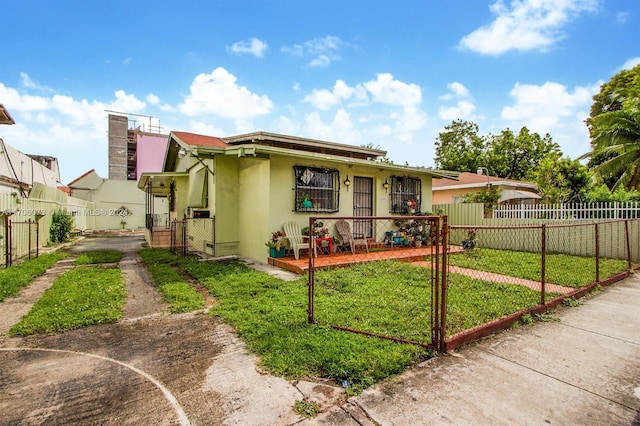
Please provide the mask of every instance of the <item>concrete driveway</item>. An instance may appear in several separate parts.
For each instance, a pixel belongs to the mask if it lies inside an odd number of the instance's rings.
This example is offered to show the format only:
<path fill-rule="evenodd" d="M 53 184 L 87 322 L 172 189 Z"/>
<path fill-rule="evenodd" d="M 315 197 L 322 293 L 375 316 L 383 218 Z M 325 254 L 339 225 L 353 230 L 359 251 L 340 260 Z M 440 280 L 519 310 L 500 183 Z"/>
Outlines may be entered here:
<path fill-rule="evenodd" d="M 82 424 L 121 425 L 151 425 L 294 424 L 302 419 L 291 407 L 306 396 L 332 394 L 333 390 L 329 386 L 287 381 L 257 371 L 255 358 L 248 355 L 243 344 L 236 338 L 231 329 L 216 318 L 203 311 L 177 315 L 168 313 L 137 254 L 145 241 L 138 235 L 104 238 L 86 238 L 69 249 L 74 256 L 85 250 L 116 249 L 126 253 L 119 265 L 124 273 L 128 298 L 123 319 L 117 323 L 94 326 L 53 335 L 37 335 L 18 338 L 7 338 L 7 329 L 19 319 L 52 283 L 56 276 L 72 267 L 71 259 L 63 261 L 23 291 L 20 297 L 9 299 L 0 304 L 0 425 L 59 425 Z"/>

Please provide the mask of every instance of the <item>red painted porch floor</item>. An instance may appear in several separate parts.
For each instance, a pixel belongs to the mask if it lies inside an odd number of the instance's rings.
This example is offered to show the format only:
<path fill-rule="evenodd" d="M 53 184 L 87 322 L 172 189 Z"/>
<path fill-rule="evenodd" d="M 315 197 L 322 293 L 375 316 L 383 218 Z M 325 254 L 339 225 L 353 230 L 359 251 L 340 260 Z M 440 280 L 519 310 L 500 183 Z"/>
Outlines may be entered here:
<path fill-rule="evenodd" d="M 435 248 L 431 246 L 417 248 L 413 247 L 371 251 L 369 253 L 358 251 L 354 254 L 349 252 L 329 254 L 320 254 L 314 260 L 314 266 L 318 269 L 327 269 L 347 266 L 353 264 L 363 263 L 382 260 L 397 260 L 411 262 L 425 261 L 425 257 L 435 255 Z M 309 259 L 306 253 L 296 260 L 293 256 L 288 256 L 281 258 L 268 258 L 269 264 L 297 274 L 303 274 L 307 272 L 309 268 Z M 451 246 L 449 251 L 462 251 L 462 247 Z"/>
<path fill-rule="evenodd" d="M 410 262 L 420 266 L 430 266 L 430 262 L 424 260 L 428 256 L 435 255 L 435 248 L 430 246 L 419 248 L 401 248 L 379 251 L 349 253 L 336 253 L 329 255 L 320 255 L 314 259 L 314 266 L 319 269 L 326 269 L 342 267 L 354 264 L 390 259 Z M 521 285 L 540 291 L 541 282 L 530 280 L 498 274 L 453 266 L 449 266 L 449 272 L 498 283 Z M 309 268 L 309 257 L 301 256 L 296 260 L 292 255 L 281 258 L 268 258 L 269 264 L 297 274 L 305 274 Z M 547 283 L 545 287 L 545 291 L 566 294 L 576 291 L 573 288 Z M 449 253 L 463 252 L 462 247 L 456 246 L 449 246 Z"/>

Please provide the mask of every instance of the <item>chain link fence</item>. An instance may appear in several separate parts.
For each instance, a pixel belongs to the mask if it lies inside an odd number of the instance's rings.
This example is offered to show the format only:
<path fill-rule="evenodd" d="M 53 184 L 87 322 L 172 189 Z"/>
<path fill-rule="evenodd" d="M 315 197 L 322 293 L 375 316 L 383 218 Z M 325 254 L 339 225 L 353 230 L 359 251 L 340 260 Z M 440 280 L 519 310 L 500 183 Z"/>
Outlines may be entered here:
<path fill-rule="evenodd" d="M 465 330 L 448 336 L 451 348 L 505 327 L 528 314 L 533 315 L 540 314 L 570 299 L 579 298 L 599 285 L 607 285 L 628 276 L 631 270 L 640 264 L 640 220 L 617 220 L 609 221 L 555 225 L 550 224 L 519 226 L 449 226 L 448 290 L 451 299 L 464 292 L 463 289 L 475 288 L 474 294 L 486 315 L 483 330 L 470 330 L 478 323 L 469 323 L 467 313 L 458 311 L 452 303 L 448 307 L 448 330 Z"/>
<path fill-rule="evenodd" d="M 377 217 L 311 218 L 308 226 L 299 230 L 305 237 L 299 261 L 290 258 L 289 262 L 309 266 L 308 321 L 340 329 L 419 345 L 445 351 L 508 327 L 527 316 L 541 315 L 560 304 L 583 296 L 598 286 L 607 285 L 627 277 L 633 269 L 640 269 L 640 220 L 621 220 L 583 223 L 516 226 L 448 226 L 446 217 L 401 216 L 384 218 Z"/>
<path fill-rule="evenodd" d="M 189 254 L 199 254 L 211 256 L 215 256 L 215 218 L 186 218 L 182 220 L 173 220 L 170 224 L 170 233 L 171 237 L 170 246 L 170 250 L 174 253 L 185 256 Z"/>
<path fill-rule="evenodd" d="M 434 349 L 438 347 L 441 334 L 440 324 L 442 311 L 440 307 L 444 277 L 442 265 L 444 255 L 442 218 L 435 216 L 398 216 L 394 217 L 325 217 L 311 218 L 308 227 L 301 228 L 300 233 L 307 236 L 308 246 L 309 277 L 308 322 L 327 325 L 339 329 L 418 345 Z"/>

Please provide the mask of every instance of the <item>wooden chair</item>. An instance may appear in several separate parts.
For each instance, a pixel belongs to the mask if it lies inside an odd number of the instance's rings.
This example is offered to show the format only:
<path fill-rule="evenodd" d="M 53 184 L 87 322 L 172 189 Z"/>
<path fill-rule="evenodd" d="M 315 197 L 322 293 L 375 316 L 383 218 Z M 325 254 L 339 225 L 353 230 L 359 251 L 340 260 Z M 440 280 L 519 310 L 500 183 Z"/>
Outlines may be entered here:
<path fill-rule="evenodd" d="M 364 245 L 368 254 L 369 251 L 368 248 L 368 243 L 365 234 L 354 234 L 351 232 L 351 228 L 349 224 L 346 220 L 342 219 L 337 221 L 335 225 L 338 233 L 342 239 L 343 244 L 349 244 L 352 254 L 355 254 L 355 247 L 358 245 Z"/>
<path fill-rule="evenodd" d="M 299 251 L 302 249 L 310 250 L 311 246 L 308 235 L 303 235 L 300 227 L 297 223 L 293 222 L 288 222 L 283 225 L 284 231 L 286 235 L 283 239 L 287 239 L 290 245 L 294 252 L 295 259 L 299 259 Z"/>

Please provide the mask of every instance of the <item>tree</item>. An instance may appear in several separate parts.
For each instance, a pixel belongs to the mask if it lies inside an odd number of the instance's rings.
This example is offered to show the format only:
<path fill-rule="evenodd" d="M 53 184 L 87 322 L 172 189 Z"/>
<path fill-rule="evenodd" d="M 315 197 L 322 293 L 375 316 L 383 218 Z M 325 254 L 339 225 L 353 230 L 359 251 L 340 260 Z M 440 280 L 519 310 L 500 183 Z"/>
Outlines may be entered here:
<path fill-rule="evenodd" d="M 628 189 L 640 189 L 640 109 L 623 109 L 601 114 L 593 118 L 591 122 L 592 139 L 591 143 L 592 151 L 583 157 L 599 158 L 601 162 L 597 164 L 590 164 L 592 170 L 603 179 L 614 183 L 609 188 L 614 189 L 622 186 Z"/>
<path fill-rule="evenodd" d="M 440 132 L 436 144 L 435 166 L 443 169 L 461 172 L 476 172 L 479 167 L 486 167 L 490 175 L 506 178 L 520 180 L 529 179 L 541 160 L 550 152 L 559 152 L 559 147 L 548 134 L 543 137 L 536 133 L 532 133 L 524 126 L 516 136 L 509 128 L 496 135 L 482 136 L 478 134 L 479 128 L 476 123 L 457 120 L 445 127 L 445 132 Z"/>
<path fill-rule="evenodd" d="M 492 136 L 490 142 L 488 149 L 488 168 L 491 174 L 504 178 L 519 180 L 528 180 L 533 178 L 533 172 L 537 169 L 540 162 L 550 153 L 560 153 L 559 146 L 553 142 L 551 136 L 547 133 L 543 138 L 537 133 L 531 133 L 527 127 L 522 127 L 517 136 L 509 129 L 504 130 L 498 135 Z"/>
<path fill-rule="evenodd" d="M 640 201 L 640 193 L 635 190 L 627 190 L 622 187 L 618 187 L 613 193 L 604 183 L 598 186 L 594 185 L 586 194 L 586 202 L 592 203 L 601 202 L 619 202 Z"/>
<path fill-rule="evenodd" d="M 479 128 L 476 123 L 465 121 L 459 119 L 454 121 L 449 125 L 445 127 L 445 131 L 440 133 L 436 141 L 436 156 L 434 160 L 437 167 L 442 169 L 463 172 L 475 172 L 481 166 L 486 166 L 486 156 L 485 151 L 486 141 L 484 137 L 478 135 Z"/>
<path fill-rule="evenodd" d="M 489 217 L 495 205 L 497 205 L 501 195 L 501 190 L 495 187 L 489 185 L 480 191 L 470 193 L 465 196 L 463 202 L 466 203 L 482 203 L 484 206 L 484 213 L 485 217 Z"/>
<path fill-rule="evenodd" d="M 590 110 L 590 116 L 587 120 L 587 125 L 591 133 L 593 125 L 592 122 L 595 117 L 604 113 L 622 110 L 623 109 L 633 109 L 638 107 L 640 102 L 640 64 L 629 70 L 622 70 L 601 86 L 599 93 L 593 96 L 593 103 Z"/>
<path fill-rule="evenodd" d="M 622 152 L 613 148 L 607 149 L 607 144 L 616 145 L 621 143 L 606 134 L 613 121 L 619 119 L 615 114 L 604 118 L 597 118 L 603 115 L 624 111 L 637 114 L 640 109 L 640 64 L 630 70 L 622 70 L 601 86 L 600 92 L 593 96 L 594 102 L 591 107 L 590 115 L 586 122 L 591 138 L 591 151 L 580 158 L 589 158 L 588 167 L 596 173 L 607 185 L 611 189 L 617 188 L 620 184 L 629 185 L 634 172 L 631 168 L 630 154 L 625 157 L 620 157 Z M 624 143 L 628 148 L 630 144 Z"/>
<path fill-rule="evenodd" d="M 584 201 L 587 193 L 591 187 L 592 178 L 587 167 L 583 165 L 577 160 L 572 160 L 567 157 L 562 158 L 559 153 L 554 152 L 547 155 L 540 163 L 535 173 L 535 179 L 539 192 L 542 197 L 542 202 L 552 204 L 568 202 L 575 202 Z"/>

